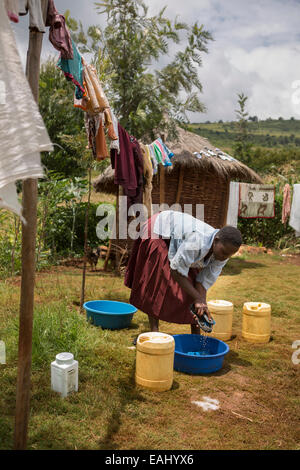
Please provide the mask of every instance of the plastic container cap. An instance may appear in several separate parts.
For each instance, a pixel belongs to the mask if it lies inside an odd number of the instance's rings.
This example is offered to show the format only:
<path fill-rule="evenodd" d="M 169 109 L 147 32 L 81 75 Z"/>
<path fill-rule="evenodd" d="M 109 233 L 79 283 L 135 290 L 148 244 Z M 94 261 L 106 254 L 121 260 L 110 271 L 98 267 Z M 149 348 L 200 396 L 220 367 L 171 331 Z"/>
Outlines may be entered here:
<path fill-rule="evenodd" d="M 147 333 L 144 333 L 139 335 L 138 340 L 139 343 L 143 343 L 146 342 L 163 344 L 166 343 L 173 343 L 174 341 L 173 337 L 170 335 L 158 332 L 151 332 Z"/>
<path fill-rule="evenodd" d="M 266 303 L 256 302 L 245 302 L 243 307 L 249 310 L 261 310 L 270 309 L 270 305 Z"/>
<path fill-rule="evenodd" d="M 74 359 L 74 357 L 72 353 L 64 352 L 56 355 L 56 362 L 59 364 L 72 364 Z"/>
<path fill-rule="evenodd" d="M 232 302 L 231 302 L 224 300 L 212 300 L 207 302 L 208 305 L 219 307 L 219 306 L 224 307 L 229 307 L 233 306 Z"/>

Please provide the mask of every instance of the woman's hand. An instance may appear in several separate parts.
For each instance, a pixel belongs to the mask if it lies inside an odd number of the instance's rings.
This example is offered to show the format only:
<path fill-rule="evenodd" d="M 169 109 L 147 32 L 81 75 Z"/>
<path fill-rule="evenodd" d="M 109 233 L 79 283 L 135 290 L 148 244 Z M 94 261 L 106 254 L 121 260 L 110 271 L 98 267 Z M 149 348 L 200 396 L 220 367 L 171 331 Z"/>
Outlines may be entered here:
<path fill-rule="evenodd" d="M 212 319 L 210 312 L 209 312 L 207 304 L 203 302 L 197 301 L 195 301 L 194 305 L 197 313 L 200 317 L 201 316 L 204 314 L 206 314 L 210 320 L 211 319 Z M 194 314 L 194 318 L 196 321 L 196 317 Z"/>

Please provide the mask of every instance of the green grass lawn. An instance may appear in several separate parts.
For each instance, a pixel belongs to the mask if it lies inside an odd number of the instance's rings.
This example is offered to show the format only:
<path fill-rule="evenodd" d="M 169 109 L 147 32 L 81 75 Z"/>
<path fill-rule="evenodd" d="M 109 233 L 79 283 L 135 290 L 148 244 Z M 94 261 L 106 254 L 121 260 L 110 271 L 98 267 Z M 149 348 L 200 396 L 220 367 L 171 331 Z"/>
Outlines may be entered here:
<path fill-rule="evenodd" d="M 103 330 L 88 324 L 76 305 L 80 297 L 81 271 L 75 268 L 53 268 L 50 272 L 37 273 L 33 349 L 31 410 L 28 449 L 287 449 L 299 449 L 299 376 L 300 366 L 292 363 L 292 343 L 300 338 L 299 298 L 300 294 L 300 266 L 280 257 L 261 254 L 232 259 L 226 267 L 224 273 L 209 292 L 209 299 L 217 298 L 232 301 L 234 305 L 233 337 L 228 343 L 230 350 L 220 371 L 214 374 L 193 376 L 175 372 L 173 387 L 169 392 L 154 392 L 135 386 L 134 380 L 136 351 L 132 348 L 132 340 L 138 334 L 148 330 L 147 316 L 141 312 L 135 314 L 130 328 L 117 331 Z M 17 364 L 18 322 L 20 277 L 8 279 L 0 284 L 0 339 L 5 341 L 7 350 L 7 365 L 0 365 L 0 449 L 12 449 L 13 441 Z M 272 307 L 271 341 L 267 344 L 255 345 L 246 342 L 242 337 L 242 306 L 245 301 L 260 301 L 270 303 Z M 64 399 L 50 389 L 50 364 L 58 352 L 71 351 L 79 362 L 79 391 Z M 105 299 L 128 301 L 130 292 L 123 284 L 123 279 L 102 271 L 98 265 L 98 272 L 89 272 L 87 278 L 86 300 Z M 201 400 L 205 396 L 219 400 L 220 408 L 215 411 L 204 411 L 191 402 Z M 161 322 L 161 331 L 172 334 L 189 332 L 189 326 Z"/>

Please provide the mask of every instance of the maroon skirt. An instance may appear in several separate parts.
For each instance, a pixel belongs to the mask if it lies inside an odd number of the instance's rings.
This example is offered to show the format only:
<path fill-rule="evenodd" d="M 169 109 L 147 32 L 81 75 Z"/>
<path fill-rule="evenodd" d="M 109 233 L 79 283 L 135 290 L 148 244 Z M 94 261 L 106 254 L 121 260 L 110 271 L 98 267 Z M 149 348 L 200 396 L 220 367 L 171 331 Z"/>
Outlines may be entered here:
<path fill-rule="evenodd" d="M 125 276 L 124 284 L 131 289 L 130 303 L 147 314 L 158 319 L 168 322 L 182 324 L 196 324 L 190 311 L 190 306 L 194 300 L 186 293 L 172 277 L 170 269 L 170 263 L 168 257 L 169 239 L 164 239 L 153 233 L 153 227 L 155 219 L 158 214 L 154 214 L 146 223 L 144 227 L 144 235 L 135 241 L 128 264 Z M 194 268 L 190 268 L 188 275 L 191 282 L 195 286 L 196 276 L 199 271 Z"/>

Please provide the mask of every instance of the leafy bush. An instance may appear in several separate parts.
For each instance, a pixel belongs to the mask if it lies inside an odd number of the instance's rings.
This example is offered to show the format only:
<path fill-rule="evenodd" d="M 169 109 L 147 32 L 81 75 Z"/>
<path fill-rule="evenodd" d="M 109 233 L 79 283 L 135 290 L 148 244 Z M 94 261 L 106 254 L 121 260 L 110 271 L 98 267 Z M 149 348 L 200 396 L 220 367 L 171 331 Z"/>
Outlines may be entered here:
<path fill-rule="evenodd" d="M 65 254 L 71 251 L 72 224 L 73 218 L 73 211 L 72 207 L 61 206 L 56 208 L 56 210 L 51 218 L 47 220 L 45 231 L 46 235 L 46 245 L 55 253 Z M 74 229 L 73 252 L 78 253 L 83 253 L 84 249 L 84 238 L 85 216 L 87 204 L 82 202 L 77 204 L 76 205 L 76 220 Z M 88 244 L 93 247 L 107 242 L 99 240 L 96 234 L 96 226 L 101 219 L 95 215 L 99 204 L 95 204 L 91 203 L 89 211 L 88 232 Z"/>

